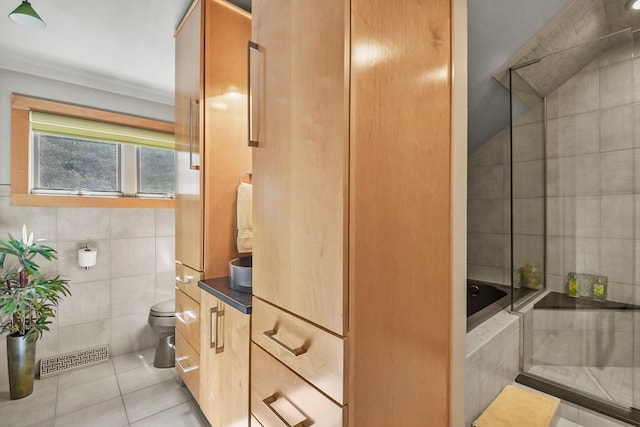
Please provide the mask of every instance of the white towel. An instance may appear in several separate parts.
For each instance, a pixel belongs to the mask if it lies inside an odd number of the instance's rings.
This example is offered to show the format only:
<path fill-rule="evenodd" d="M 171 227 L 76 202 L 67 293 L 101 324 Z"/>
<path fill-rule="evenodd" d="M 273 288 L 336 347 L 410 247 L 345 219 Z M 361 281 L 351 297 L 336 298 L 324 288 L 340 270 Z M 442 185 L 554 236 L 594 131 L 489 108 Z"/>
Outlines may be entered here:
<path fill-rule="evenodd" d="M 239 253 L 245 253 L 252 252 L 252 185 L 241 181 L 237 191 L 237 228 L 238 232 L 237 241 L 237 248 Z"/>

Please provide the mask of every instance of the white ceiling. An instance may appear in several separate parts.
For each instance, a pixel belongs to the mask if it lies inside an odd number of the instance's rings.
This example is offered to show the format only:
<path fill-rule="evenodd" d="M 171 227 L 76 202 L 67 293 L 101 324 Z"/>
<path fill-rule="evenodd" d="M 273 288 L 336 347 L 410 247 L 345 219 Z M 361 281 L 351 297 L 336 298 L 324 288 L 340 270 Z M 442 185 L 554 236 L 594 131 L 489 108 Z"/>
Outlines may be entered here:
<path fill-rule="evenodd" d="M 0 5 L 0 68 L 8 69 L 47 77 L 172 105 L 174 97 L 174 31 L 192 0 L 31 0 L 32 6 L 47 24 L 45 29 L 33 29 L 16 24 L 8 18 L 8 14 L 19 5 L 21 0 L 1 0 Z"/>
<path fill-rule="evenodd" d="M 24 27 L 10 21 L 7 16 L 22 0 L 0 0 L 0 67 L 172 105 L 174 101 L 174 31 L 192 0 L 31 0 L 33 7 L 48 25 L 41 30 Z M 508 93 L 490 76 L 546 22 L 566 4 L 568 0 L 469 0 L 469 143 L 471 151 L 508 123 Z M 250 9 L 250 0 L 230 0 L 246 9 Z"/>

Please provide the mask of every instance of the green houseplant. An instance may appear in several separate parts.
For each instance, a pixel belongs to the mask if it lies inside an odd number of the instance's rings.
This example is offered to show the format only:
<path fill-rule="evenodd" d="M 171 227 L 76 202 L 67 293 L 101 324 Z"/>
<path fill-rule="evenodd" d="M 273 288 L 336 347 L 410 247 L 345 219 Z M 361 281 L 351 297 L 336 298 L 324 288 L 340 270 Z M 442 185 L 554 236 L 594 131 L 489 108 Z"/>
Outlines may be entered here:
<path fill-rule="evenodd" d="M 39 272 L 40 267 L 36 262 L 37 256 L 49 261 L 57 258 L 57 250 L 34 241 L 32 232 L 28 236 L 26 226 L 22 226 L 22 240 L 16 240 L 10 233 L 8 239 L 0 239 L 0 333 L 7 333 L 7 357 L 8 361 L 11 399 L 18 399 L 32 394 L 35 369 L 35 344 L 45 331 L 49 330 L 51 319 L 55 317 L 55 309 L 62 297 L 70 295 L 68 281 L 57 276 L 49 277 Z"/>

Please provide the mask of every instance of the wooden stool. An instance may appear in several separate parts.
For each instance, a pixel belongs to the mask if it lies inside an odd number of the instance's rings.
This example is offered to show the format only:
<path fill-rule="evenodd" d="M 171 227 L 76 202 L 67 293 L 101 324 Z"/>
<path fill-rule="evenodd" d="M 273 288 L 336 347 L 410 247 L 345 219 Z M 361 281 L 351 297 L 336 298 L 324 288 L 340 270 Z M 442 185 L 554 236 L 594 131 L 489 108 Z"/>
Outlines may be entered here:
<path fill-rule="evenodd" d="M 473 427 L 549 427 L 553 421 L 557 413 L 561 403 L 560 399 L 525 390 L 508 384 L 473 424 Z"/>

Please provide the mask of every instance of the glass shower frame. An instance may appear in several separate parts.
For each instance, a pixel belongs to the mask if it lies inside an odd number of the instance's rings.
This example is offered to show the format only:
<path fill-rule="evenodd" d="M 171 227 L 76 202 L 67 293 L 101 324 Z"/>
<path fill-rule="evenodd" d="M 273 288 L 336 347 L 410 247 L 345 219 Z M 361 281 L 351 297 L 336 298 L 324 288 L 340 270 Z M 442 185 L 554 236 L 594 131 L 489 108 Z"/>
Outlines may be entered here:
<path fill-rule="evenodd" d="M 633 255 L 638 251 L 636 224 L 640 224 L 640 151 L 640 126 L 633 126 L 633 142 L 621 141 L 605 147 L 604 138 L 619 131 L 615 124 L 625 129 L 629 126 L 615 115 L 620 110 L 635 123 L 640 117 L 640 92 L 627 103 L 611 105 L 609 87 L 613 84 L 602 77 L 626 67 L 631 70 L 629 93 L 634 94 L 640 82 L 634 83 L 640 59 L 634 61 L 634 35 L 629 29 L 605 37 L 544 56 L 511 68 L 509 73 L 511 129 L 510 151 L 511 183 L 508 203 L 510 217 L 512 310 L 523 315 L 521 370 L 559 389 L 564 389 L 613 408 L 611 414 L 640 414 L 634 407 L 640 407 L 640 357 L 637 353 L 640 336 L 640 310 L 637 306 L 636 286 L 637 256 L 632 257 L 633 280 L 623 278 L 611 267 L 616 263 L 614 245 L 623 242 L 626 248 L 631 240 Z M 628 192 L 610 191 L 609 178 L 604 172 L 610 157 L 622 159 L 635 154 L 634 188 Z M 571 82 L 577 75 L 590 73 L 597 76 L 598 98 L 595 110 L 578 103 L 562 112 L 562 102 L 572 98 L 586 98 L 579 91 L 583 83 Z M 616 229 L 614 207 L 608 204 L 617 198 L 632 201 L 633 226 L 625 231 L 632 239 L 605 235 L 607 228 Z M 577 58 L 572 66 L 576 69 L 558 89 L 545 93 L 544 82 L 530 76 L 536 73 L 569 73 L 558 66 L 567 63 L 568 58 Z M 572 123 L 576 134 L 583 132 L 584 140 L 593 140 L 583 128 L 595 128 L 589 119 L 597 119 L 597 150 L 583 154 L 578 145 L 582 140 L 562 127 L 562 123 Z M 598 226 L 589 231 L 589 211 L 582 208 L 597 205 Z M 597 187 L 589 188 L 591 171 L 585 168 L 598 165 Z M 567 299 L 572 283 L 585 293 Z M 605 299 L 593 292 L 606 279 Z M 577 273 L 578 280 L 572 281 L 570 273 Z M 542 125 L 542 133 L 535 126 L 539 121 Z"/>

